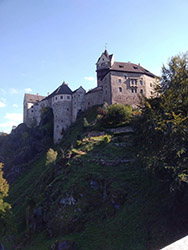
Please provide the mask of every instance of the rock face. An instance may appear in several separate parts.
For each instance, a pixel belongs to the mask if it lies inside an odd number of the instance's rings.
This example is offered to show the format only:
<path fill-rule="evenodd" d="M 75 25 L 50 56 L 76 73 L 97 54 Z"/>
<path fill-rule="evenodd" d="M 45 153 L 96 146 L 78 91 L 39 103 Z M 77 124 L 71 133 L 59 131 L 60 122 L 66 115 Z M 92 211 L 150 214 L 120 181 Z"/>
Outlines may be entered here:
<path fill-rule="evenodd" d="M 4 250 L 4 248 L 2 244 L 0 242 L 0 250 Z"/>
<path fill-rule="evenodd" d="M 52 110 L 48 109 L 42 116 L 41 122 L 39 126 L 32 128 L 28 128 L 24 123 L 19 125 L 17 128 L 12 131 L 10 135 L 5 136 L 1 136 L 0 147 L 0 158 L 4 165 L 4 170 L 5 176 L 9 183 L 11 183 L 23 172 L 26 167 L 26 165 L 37 159 L 40 155 L 49 145 L 52 141 L 53 127 L 53 115 Z"/>
<path fill-rule="evenodd" d="M 52 243 L 50 250 L 75 250 L 74 244 L 75 246 L 74 242 L 68 241 L 56 241 L 53 245 Z"/>

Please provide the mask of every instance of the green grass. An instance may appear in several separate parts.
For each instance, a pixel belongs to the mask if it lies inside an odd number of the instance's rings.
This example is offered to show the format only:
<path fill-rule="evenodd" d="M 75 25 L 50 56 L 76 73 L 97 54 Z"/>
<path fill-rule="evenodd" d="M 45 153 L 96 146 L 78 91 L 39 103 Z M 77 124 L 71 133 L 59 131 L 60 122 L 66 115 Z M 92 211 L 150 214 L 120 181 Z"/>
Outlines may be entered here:
<path fill-rule="evenodd" d="M 52 244 L 57 240 L 70 240 L 76 243 L 76 249 L 85 250 L 117 250 L 138 250 L 150 250 L 159 248 L 170 242 L 174 235 L 168 224 L 171 219 L 170 215 L 166 215 L 168 210 L 166 204 L 169 204 L 169 199 L 167 187 L 156 179 L 152 178 L 137 159 L 135 150 L 132 144 L 133 133 L 129 133 L 128 142 L 118 140 L 118 136 L 122 137 L 127 135 L 125 132 L 117 135 L 106 131 L 106 135 L 93 137 L 88 137 L 86 133 L 92 129 L 96 131 L 98 124 L 95 124 L 97 113 L 97 106 L 84 114 L 68 129 L 66 134 L 59 145 L 55 148 L 59 153 L 55 164 L 45 166 L 46 158 L 46 153 L 37 161 L 31 165 L 27 171 L 23 173 L 10 189 L 9 200 L 13 206 L 14 220 L 17 230 L 15 237 L 18 243 L 22 241 L 26 232 L 29 236 L 22 249 L 25 250 L 48 250 Z M 33 209 L 42 206 L 46 209 L 47 224 L 43 227 L 42 231 L 36 232 L 31 232 L 29 226 L 26 226 L 26 215 L 29 210 L 32 215 L 32 209 L 28 204 L 28 199 L 34 201 Z M 62 207 L 59 202 L 69 195 L 73 195 L 77 201 L 76 205 Z M 63 229 L 68 226 L 67 221 L 74 218 L 79 218 L 78 223 L 75 222 L 73 229 L 66 234 Z M 115 209 L 112 203 L 112 197 L 122 200 L 119 209 Z M 49 226 L 57 230 L 56 235 L 50 238 L 47 232 Z M 91 179 L 98 183 L 98 190 L 92 189 L 90 183 Z M 83 119 L 85 116 L 91 126 L 86 129 L 83 126 Z M 4 238 L 3 242 L 7 250 L 13 249 L 12 245 L 7 243 Z M 62 149 L 66 155 L 72 153 L 71 159 L 63 159 Z M 127 163 L 119 160 L 130 159 L 134 160 Z M 107 196 L 102 203 L 101 201 L 105 191 Z M 62 226 L 60 222 L 63 217 L 64 228 Z"/>

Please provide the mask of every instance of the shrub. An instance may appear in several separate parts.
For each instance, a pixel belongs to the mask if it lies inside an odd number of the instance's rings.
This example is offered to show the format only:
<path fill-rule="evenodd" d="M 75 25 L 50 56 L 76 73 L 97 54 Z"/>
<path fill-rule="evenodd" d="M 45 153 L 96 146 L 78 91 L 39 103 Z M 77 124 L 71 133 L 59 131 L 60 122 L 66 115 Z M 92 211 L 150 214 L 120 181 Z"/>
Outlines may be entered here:
<path fill-rule="evenodd" d="M 84 116 L 83 122 L 84 128 L 86 128 L 90 125 L 89 124 L 86 118 Z"/>
<path fill-rule="evenodd" d="M 109 143 L 111 139 L 110 140 L 110 136 L 106 135 L 106 137 L 105 135 L 102 142 L 105 144 L 108 144 Z"/>
<path fill-rule="evenodd" d="M 50 164 L 51 163 L 55 162 L 55 161 L 57 157 L 57 153 L 58 155 L 57 151 L 55 151 L 51 148 L 50 148 L 47 153 L 46 162 L 46 166 Z"/>
<path fill-rule="evenodd" d="M 77 140 L 76 143 L 78 147 L 82 144 L 82 141 L 81 140 Z"/>
<path fill-rule="evenodd" d="M 106 122 L 109 123 L 114 124 L 118 124 L 126 121 L 130 119 L 132 115 L 132 107 L 129 105 L 117 104 L 113 104 L 109 106 L 108 106 L 106 118 Z"/>

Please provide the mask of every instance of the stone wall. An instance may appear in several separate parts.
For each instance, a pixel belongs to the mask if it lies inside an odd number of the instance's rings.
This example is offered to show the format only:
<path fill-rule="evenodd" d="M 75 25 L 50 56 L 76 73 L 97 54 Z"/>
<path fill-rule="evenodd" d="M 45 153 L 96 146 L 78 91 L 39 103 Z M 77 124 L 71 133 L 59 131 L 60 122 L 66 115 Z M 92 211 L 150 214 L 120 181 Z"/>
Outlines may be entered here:
<path fill-rule="evenodd" d="M 153 86 L 154 78 L 142 74 L 134 73 L 114 72 L 110 72 L 111 77 L 112 99 L 112 103 L 115 103 L 128 104 L 134 107 L 138 106 L 140 102 L 139 97 L 139 95 L 144 95 L 149 98 L 151 94 L 153 88 L 154 87 L 150 87 L 150 83 L 152 83 L 151 85 Z"/>
<path fill-rule="evenodd" d="M 81 87 L 78 89 L 74 92 L 73 91 L 72 98 L 72 122 L 75 122 L 78 114 L 79 112 L 84 110 L 85 102 L 85 95 L 86 91 Z"/>
<path fill-rule="evenodd" d="M 54 143 L 58 143 L 58 141 L 63 137 L 65 130 L 71 125 L 71 121 L 72 115 L 71 117 L 72 111 L 71 112 L 72 105 L 71 107 L 72 102 L 67 100 L 68 101 L 58 102 L 54 103 L 52 107 L 53 108 L 54 120 Z"/>
<path fill-rule="evenodd" d="M 95 105 L 98 105 L 103 104 L 103 90 L 104 89 L 100 88 L 95 91 L 93 91 L 86 93 L 85 98 L 85 110 Z"/>

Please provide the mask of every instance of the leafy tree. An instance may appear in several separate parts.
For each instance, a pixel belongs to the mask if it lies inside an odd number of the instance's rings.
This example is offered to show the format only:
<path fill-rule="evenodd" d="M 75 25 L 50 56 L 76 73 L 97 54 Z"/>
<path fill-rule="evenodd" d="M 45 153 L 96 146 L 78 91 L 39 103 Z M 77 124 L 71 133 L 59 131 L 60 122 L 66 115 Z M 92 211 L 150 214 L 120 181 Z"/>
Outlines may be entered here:
<path fill-rule="evenodd" d="M 108 106 L 107 110 L 106 119 L 107 123 L 116 124 L 118 124 L 125 121 L 130 119 L 132 115 L 132 107 L 129 105 L 117 104 L 113 104 L 109 106 Z"/>
<path fill-rule="evenodd" d="M 9 186 L 9 185 L 6 180 L 3 176 L 3 172 L 2 167 L 3 169 L 3 165 L 4 164 L 0 163 L 0 235 L 4 234 L 5 230 L 6 230 L 7 220 L 7 215 L 11 207 L 8 203 L 4 201 L 4 198 L 8 196 Z"/>
<path fill-rule="evenodd" d="M 155 98 L 149 99 L 145 99 L 145 104 L 142 110 L 142 115 L 138 122 L 136 127 L 137 135 L 137 141 L 139 145 L 141 158 L 150 169 L 161 178 L 169 182 L 170 188 L 172 190 L 178 190 L 182 185 L 182 183 L 188 183 L 188 151 L 187 153 L 188 145 L 188 54 L 173 56 L 166 67 L 163 65 L 160 81 L 161 85 L 157 92 L 161 95 Z"/>

